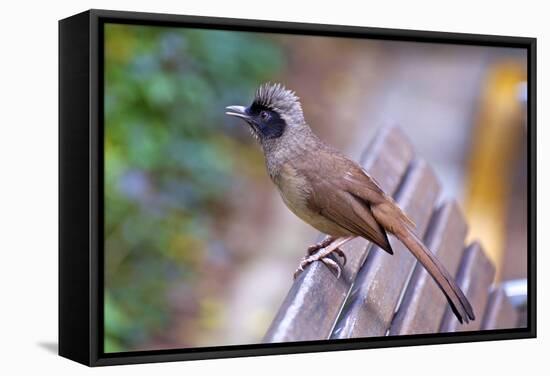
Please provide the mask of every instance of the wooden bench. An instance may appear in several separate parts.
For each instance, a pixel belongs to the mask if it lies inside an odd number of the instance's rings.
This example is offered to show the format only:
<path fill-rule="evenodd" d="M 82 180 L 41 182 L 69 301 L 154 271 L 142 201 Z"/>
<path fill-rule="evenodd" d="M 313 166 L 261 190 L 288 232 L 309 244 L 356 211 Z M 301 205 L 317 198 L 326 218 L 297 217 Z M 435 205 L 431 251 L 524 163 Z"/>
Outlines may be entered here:
<path fill-rule="evenodd" d="M 359 237 L 341 248 L 348 258 L 339 279 L 322 263 L 314 262 L 295 280 L 267 332 L 264 338 L 264 342 L 283 342 L 442 332 L 516 327 L 517 314 L 501 288 L 492 286 L 495 270 L 478 243 L 465 246 L 467 226 L 456 201 L 439 202 L 440 185 L 432 170 L 424 161 L 417 158 L 410 143 L 398 128 L 387 128 L 379 132 L 362 157 L 361 163 L 368 172 L 374 176 L 386 192 L 391 192 L 398 203 L 417 224 L 417 233 L 422 236 L 429 249 L 436 254 L 459 284 L 472 303 L 477 319 L 466 325 L 460 325 L 448 307 L 446 299 L 430 276 L 401 243 L 391 236 L 390 241 L 395 253 L 391 256 Z"/>

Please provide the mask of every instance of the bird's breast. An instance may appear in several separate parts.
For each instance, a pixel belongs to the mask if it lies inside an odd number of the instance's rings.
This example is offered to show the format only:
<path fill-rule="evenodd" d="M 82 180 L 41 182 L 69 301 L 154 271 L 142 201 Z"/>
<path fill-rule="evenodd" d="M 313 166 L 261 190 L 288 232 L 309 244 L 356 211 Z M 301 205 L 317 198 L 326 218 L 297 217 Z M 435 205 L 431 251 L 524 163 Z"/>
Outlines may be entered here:
<path fill-rule="evenodd" d="M 299 171 L 290 164 L 284 164 L 272 178 L 277 187 L 284 202 L 293 213 L 301 219 L 323 233 L 331 235 L 338 235 L 343 231 L 338 225 L 324 217 L 319 212 L 312 210 L 308 204 L 308 199 L 312 193 L 312 187 L 305 176 L 299 173 Z"/>
<path fill-rule="evenodd" d="M 310 193 L 311 195 L 309 184 L 306 178 L 298 173 L 296 169 L 289 164 L 284 164 L 279 170 L 277 174 L 272 177 L 274 182 L 279 190 L 282 198 L 286 205 L 296 214 L 301 213 L 308 210 L 307 205 L 307 199 Z"/>

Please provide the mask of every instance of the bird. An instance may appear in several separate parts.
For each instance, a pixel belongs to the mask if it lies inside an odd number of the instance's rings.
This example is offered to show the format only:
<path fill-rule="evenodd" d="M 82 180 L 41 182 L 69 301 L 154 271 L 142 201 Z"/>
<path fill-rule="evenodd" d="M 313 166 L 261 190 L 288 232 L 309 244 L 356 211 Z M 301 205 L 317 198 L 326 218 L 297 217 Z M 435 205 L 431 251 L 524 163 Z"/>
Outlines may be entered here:
<path fill-rule="evenodd" d="M 332 252 L 342 257 L 345 266 L 345 256 L 339 247 L 357 237 L 361 237 L 373 243 L 392 256 L 393 250 L 387 235 L 391 234 L 402 242 L 433 278 L 445 296 L 453 312 L 461 324 L 475 319 L 474 311 L 469 301 L 448 271 L 415 233 L 415 224 L 389 195 L 385 193 L 375 179 L 357 163 L 319 138 L 305 120 L 300 99 L 295 92 L 278 83 L 267 82 L 257 87 L 252 103 L 248 106 L 234 105 L 226 107 L 226 115 L 240 118 L 247 124 L 252 135 L 259 143 L 263 152 L 267 171 L 287 207 L 300 219 L 326 235 L 322 241 L 309 247 L 296 272 L 294 278 L 313 262 L 321 261 L 340 278 L 341 268 L 335 260 L 329 256 Z"/>

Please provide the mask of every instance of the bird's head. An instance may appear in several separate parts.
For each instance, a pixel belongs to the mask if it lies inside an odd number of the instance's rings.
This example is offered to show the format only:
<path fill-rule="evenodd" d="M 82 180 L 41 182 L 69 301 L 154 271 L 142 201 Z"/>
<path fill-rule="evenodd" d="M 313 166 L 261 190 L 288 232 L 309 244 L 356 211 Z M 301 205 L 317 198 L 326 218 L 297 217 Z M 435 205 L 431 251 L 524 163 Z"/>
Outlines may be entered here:
<path fill-rule="evenodd" d="M 226 107 L 226 114 L 242 118 L 250 127 L 251 134 L 262 143 L 268 140 L 278 139 L 291 129 L 299 127 L 305 124 L 301 106 L 299 99 L 293 91 L 286 89 L 282 84 L 275 84 L 267 83 L 260 86 L 256 91 L 254 99 L 251 105 L 247 107 L 241 106 L 230 106 Z"/>

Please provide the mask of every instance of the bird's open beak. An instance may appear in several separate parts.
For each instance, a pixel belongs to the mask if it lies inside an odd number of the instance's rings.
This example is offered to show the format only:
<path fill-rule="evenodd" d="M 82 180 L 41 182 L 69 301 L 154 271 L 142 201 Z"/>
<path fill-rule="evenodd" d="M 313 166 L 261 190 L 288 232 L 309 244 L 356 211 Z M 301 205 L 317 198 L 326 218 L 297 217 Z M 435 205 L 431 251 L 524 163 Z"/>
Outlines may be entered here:
<path fill-rule="evenodd" d="M 232 116 L 240 117 L 244 119 L 248 119 L 250 118 L 248 114 L 246 112 L 246 108 L 243 106 L 239 106 L 236 105 L 232 106 L 227 106 L 226 109 L 226 114 Z"/>

